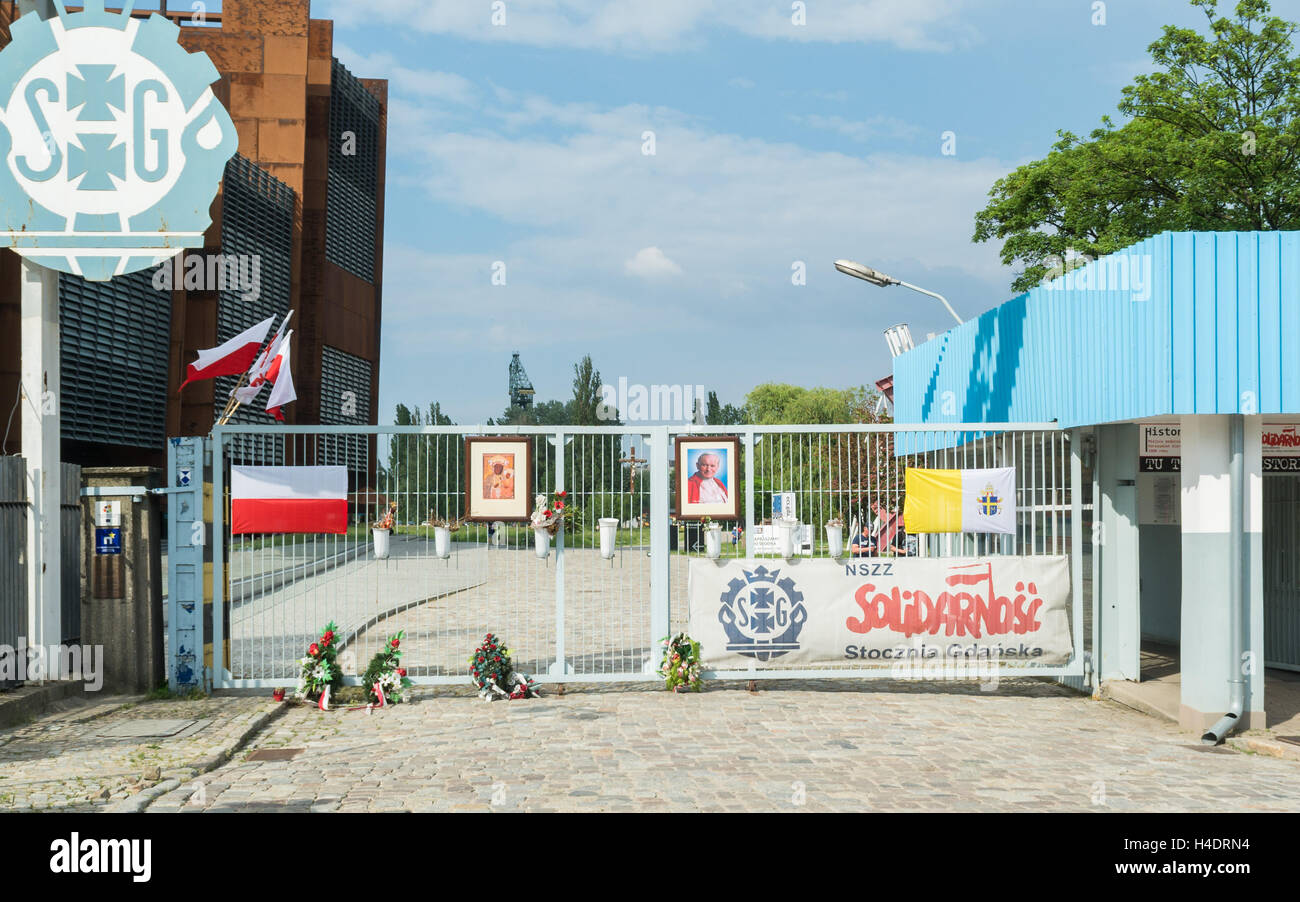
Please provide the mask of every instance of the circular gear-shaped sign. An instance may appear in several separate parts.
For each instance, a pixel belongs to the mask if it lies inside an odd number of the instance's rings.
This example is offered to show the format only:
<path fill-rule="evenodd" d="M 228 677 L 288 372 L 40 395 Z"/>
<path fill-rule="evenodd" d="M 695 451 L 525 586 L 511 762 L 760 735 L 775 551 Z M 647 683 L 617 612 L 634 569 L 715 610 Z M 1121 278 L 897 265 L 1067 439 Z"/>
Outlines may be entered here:
<path fill-rule="evenodd" d="M 45 21 L 31 12 L 11 24 L 12 41 L 0 54 L 0 225 L 13 251 L 45 267 L 99 281 L 154 266 L 186 248 L 203 246 L 211 202 L 239 140 L 232 119 L 210 88 L 220 75 L 205 53 L 188 53 L 178 44 L 179 26 L 156 14 L 147 19 L 131 18 L 129 1 L 121 13 L 106 13 L 103 0 L 86 0 L 83 11 L 68 14 L 63 0 L 55 0 L 58 16 Z"/>

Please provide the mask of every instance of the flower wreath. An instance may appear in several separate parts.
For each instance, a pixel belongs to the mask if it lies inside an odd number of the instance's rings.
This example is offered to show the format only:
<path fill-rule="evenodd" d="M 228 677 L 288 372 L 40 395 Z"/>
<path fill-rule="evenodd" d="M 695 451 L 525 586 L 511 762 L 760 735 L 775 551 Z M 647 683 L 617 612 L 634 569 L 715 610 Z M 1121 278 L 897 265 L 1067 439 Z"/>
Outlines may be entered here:
<path fill-rule="evenodd" d="M 510 650 L 493 633 L 487 633 L 484 640 L 469 659 L 472 678 L 481 698 L 488 701 L 504 698 L 514 699 L 540 697 L 540 691 L 532 678 L 513 669 Z"/>
<path fill-rule="evenodd" d="M 369 701 L 379 705 L 398 703 L 403 700 L 404 690 L 412 686 L 412 681 L 408 679 L 405 668 L 400 665 L 401 650 L 400 644 L 404 636 L 404 631 L 400 631 L 388 639 L 383 648 L 372 657 L 363 675 L 362 681 Z"/>

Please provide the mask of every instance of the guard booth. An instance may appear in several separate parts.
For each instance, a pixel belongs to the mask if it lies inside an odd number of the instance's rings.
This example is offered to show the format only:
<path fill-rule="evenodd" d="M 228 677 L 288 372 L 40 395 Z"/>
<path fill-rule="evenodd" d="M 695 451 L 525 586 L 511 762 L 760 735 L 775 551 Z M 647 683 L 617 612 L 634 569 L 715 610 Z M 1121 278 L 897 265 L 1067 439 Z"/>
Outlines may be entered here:
<path fill-rule="evenodd" d="M 1235 691 L 1244 697 L 1237 726 L 1300 732 L 1300 564 L 1300 362 L 1293 339 L 1300 331 L 1300 232 L 1167 232 L 1073 270 L 895 358 L 895 417 L 898 424 L 1019 420 L 1054 421 L 1081 437 L 1091 478 L 1091 581 L 1097 601 L 1093 633 L 1099 690 L 1199 732 L 1233 709 Z"/>

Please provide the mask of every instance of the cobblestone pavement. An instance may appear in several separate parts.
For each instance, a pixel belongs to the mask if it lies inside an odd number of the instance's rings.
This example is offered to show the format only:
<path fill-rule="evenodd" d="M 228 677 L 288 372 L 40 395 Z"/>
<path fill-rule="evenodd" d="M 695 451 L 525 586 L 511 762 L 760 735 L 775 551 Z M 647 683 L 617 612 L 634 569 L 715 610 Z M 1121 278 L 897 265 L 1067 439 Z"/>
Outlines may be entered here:
<path fill-rule="evenodd" d="M 213 758 L 233 746 L 258 718 L 277 707 L 267 698 L 228 697 L 193 700 L 144 701 L 143 697 L 107 697 L 60 703 L 61 709 L 25 725 L 0 731 L 0 810 L 31 809 L 89 810 L 108 805 L 169 778 L 190 779 L 218 763 Z M 172 735 L 138 735 L 166 731 Z"/>
<path fill-rule="evenodd" d="M 293 708 L 226 765 L 154 801 L 149 811 L 517 811 L 898 811 L 973 810 L 1196 811 L 1231 810 L 1292 811 L 1300 809 L 1300 764 L 1226 749 L 1204 751 L 1194 736 L 1113 703 L 1092 701 L 1042 681 L 1003 682 L 998 692 L 982 693 L 976 684 L 825 682 L 763 683 L 755 694 L 740 684 L 720 684 L 699 695 L 670 695 L 653 686 L 589 688 L 529 701 L 483 703 L 462 690 L 419 693 L 414 702 L 372 713 Z M 301 749 L 290 761 L 247 760 L 252 749 Z"/>

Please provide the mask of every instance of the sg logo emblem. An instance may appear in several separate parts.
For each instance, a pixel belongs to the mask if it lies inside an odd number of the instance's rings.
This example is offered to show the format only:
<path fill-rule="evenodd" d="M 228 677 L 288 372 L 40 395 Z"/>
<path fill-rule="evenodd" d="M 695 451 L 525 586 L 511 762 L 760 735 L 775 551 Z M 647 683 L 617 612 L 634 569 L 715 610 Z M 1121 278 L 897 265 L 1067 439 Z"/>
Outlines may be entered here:
<path fill-rule="evenodd" d="M 185 248 L 203 246 L 203 232 L 210 223 L 209 206 L 239 139 L 231 119 L 209 87 L 220 75 L 205 53 L 187 53 L 177 42 L 179 27 L 158 14 L 144 20 L 130 17 L 130 0 L 121 14 L 105 12 L 103 0 L 85 0 L 84 11 L 68 14 L 63 0 L 55 0 L 59 16 L 43 21 L 32 12 L 12 23 L 12 41 L 0 54 L 0 230 L 17 253 L 41 265 L 96 281 L 154 266 Z"/>

